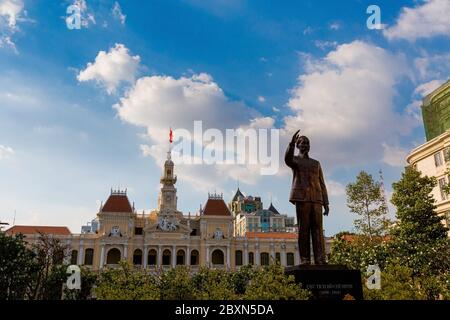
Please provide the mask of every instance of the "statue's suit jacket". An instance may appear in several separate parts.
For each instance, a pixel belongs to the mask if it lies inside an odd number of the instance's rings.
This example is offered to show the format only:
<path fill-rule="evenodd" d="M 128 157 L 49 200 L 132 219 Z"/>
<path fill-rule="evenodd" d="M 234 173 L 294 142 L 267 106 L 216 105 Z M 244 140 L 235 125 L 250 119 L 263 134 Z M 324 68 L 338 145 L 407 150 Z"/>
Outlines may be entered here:
<path fill-rule="evenodd" d="M 291 191 L 289 201 L 294 204 L 297 202 L 310 202 L 319 203 L 325 206 L 329 204 L 326 186 L 324 181 L 323 174 L 319 161 L 308 158 L 302 158 L 298 156 L 294 156 L 295 144 L 290 142 L 285 155 L 285 163 L 293 170 L 293 177 Z"/>

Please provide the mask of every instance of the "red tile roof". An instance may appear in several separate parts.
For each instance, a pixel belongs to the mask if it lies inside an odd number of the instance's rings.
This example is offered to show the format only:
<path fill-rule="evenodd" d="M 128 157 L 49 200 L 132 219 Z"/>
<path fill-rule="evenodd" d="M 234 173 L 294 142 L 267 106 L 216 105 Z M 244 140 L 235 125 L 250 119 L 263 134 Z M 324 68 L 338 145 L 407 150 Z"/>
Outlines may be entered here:
<path fill-rule="evenodd" d="M 269 239 L 273 238 L 274 239 L 297 239 L 298 237 L 299 236 L 295 233 L 281 232 L 246 232 L 245 235 L 248 238 L 260 238 Z"/>
<path fill-rule="evenodd" d="M 69 229 L 67 227 L 63 226 L 29 226 L 17 225 L 12 227 L 5 231 L 7 235 L 24 234 L 24 235 L 31 234 L 36 234 L 40 233 L 58 235 L 70 235 L 71 233 Z"/>
<path fill-rule="evenodd" d="M 203 214 L 206 215 L 227 216 L 231 216 L 231 213 L 224 201 L 223 199 L 213 199 L 209 198 L 207 202 L 203 211 Z"/>
<path fill-rule="evenodd" d="M 133 210 L 127 197 L 126 194 L 113 194 L 115 193 L 111 194 L 106 202 L 103 206 L 101 210 L 101 212 L 133 212 Z"/>

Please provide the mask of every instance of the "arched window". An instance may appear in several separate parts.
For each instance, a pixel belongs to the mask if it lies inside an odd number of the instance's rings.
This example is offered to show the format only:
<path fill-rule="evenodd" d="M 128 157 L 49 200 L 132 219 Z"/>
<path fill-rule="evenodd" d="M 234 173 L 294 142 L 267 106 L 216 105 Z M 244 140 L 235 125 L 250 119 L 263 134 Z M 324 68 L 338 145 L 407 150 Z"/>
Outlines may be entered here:
<path fill-rule="evenodd" d="M 253 252 L 249 252 L 248 255 L 249 266 L 250 265 L 254 265 L 254 254 Z"/>
<path fill-rule="evenodd" d="M 281 254 L 278 252 L 277 251 L 275 257 L 277 262 L 280 264 L 281 264 Z"/>
<path fill-rule="evenodd" d="M 289 252 L 288 254 L 287 252 L 287 266 L 293 266 L 295 262 L 294 261 L 294 253 Z"/>
<path fill-rule="evenodd" d="M 263 266 L 269 265 L 270 260 L 269 257 L 269 253 L 266 252 L 262 252 L 260 256 L 261 260 L 261 265 L 265 265 Z"/>
<path fill-rule="evenodd" d="M 94 250 L 91 248 L 89 248 L 85 250 L 84 264 L 87 265 L 91 265 L 93 264 Z"/>
<path fill-rule="evenodd" d="M 212 252 L 212 264 L 217 265 L 223 265 L 224 263 L 224 255 L 222 251 L 218 249 L 217 249 Z"/>
<path fill-rule="evenodd" d="M 191 265 L 198 265 L 199 263 L 199 252 L 196 250 L 192 250 L 191 253 Z"/>
<path fill-rule="evenodd" d="M 157 263 L 157 251 L 154 249 L 150 249 L 148 253 L 148 265 L 156 265 Z"/>
<path fill-rule="evenodd" d="M 76 250 L 72 250 L 71 255 L 71 265 L 75 265 L 77 264 L 78 256 L 78 251 Z"/>
<path fill-rule="evenodd" d="M 119 264 L 119 262 L 121 258 L 121 254 L 120 250 L 116 248 L 113 248 L 109 250 L 107 254 L 107 262 L 106 260 L 107 265 L 110 265 Z"/>
<path fill-rule="evenodd" d="M 162 265 L 170 265 L 171 263 L 171 251 L 167 249 L 166 248 L 163 252 Z"/>
<path fill-rule="evenodd" d="M 237 266 L 241 266 L 243 263 L 243 254 L 241 250 L 237 250 L 236 252 L 235 250 L 235 263 Z"/>
<path fill-rule="evenodd" d="M 178 250 L 177 252 L 176 261 L 176 265 L 184 265 L 185 263 L 185 254 L 184 250 Z"/>
<path fill-rule="evenodd" d="M 133 257 L 133 264 L 136 265 L 142 265 L 142 250 L 138 249 L 137 248 L 134 252 Z"/>

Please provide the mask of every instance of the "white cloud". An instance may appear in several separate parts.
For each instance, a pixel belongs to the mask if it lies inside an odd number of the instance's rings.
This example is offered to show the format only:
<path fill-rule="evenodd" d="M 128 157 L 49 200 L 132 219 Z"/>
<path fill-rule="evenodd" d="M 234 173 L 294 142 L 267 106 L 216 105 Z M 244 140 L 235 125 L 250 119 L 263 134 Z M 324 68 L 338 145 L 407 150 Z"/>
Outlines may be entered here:
<path fill-rule="evenodd" d="M 15 28 L 16 26 L 17 21 L 24 7 L 24 5 L 23 0 L 0 0 L 0 18 L 6 19 L 7 24 L 11 28 Z"/>
<path fill-rule="evenodd" d="M 334 22 L 329 25 L 330 30 L 339 30 L 340 28 L 340 23 L 336 22 Z"/>
<path fill-rule="evenodd" d="M 427 0 L 413 8 L 404 7 L 401 12 L 396 22 L 396 24 L 384 30 L 384 34 L 389 40 L 400 39 L 405 39 L 409 41 L 414 41 L 420 38 L 428 38 L 440 35 L 446 36 L 450 35 L 450 0 Z"/>
<path fill-rule="evenodd" d="M 430 55 L 425 51 L 422 56 L 414 59 L 414 64 L 418 72 L 418 77 L 423 81 L 428 81 L 436 79 L 448 79 L 450 72 L 450 53 Z"/>
<path fill-rule="evenodd" d="M 345 195 L 346 191 L 345 186 L 339 182 L 332 180 L 326 180 L 327 190 L 330 196 L 340 196 Z"/>
<path fill-rule="evenodd" d="M 339 44 L 335 41 L 329 41 L 315 40 L 314 43 L 315 46 L 322 50 L 331 49 L 329 48 L 334 48 Z"/>
<path fill-rule="evenodd" d="M 408 153 L 409 152 L 405 149 L 397 146 L 389 146 L 388 144 L 384 143 L 382 145 L 384 149 L 383 162 L 391 166 L 396 167 L 402 167 L 406 165 L 406 160 L 405 160 Z"/>
<path fill-rule="evenodd" d="M 424 83 L 420 85 L 415 89 L 415 93 L 419 94 L 423 97 L 424 97 L 436 89 L 445 82 L 442 80 L 431 80 L 431 81 Z"/>
<path fill-rule="evenodd" d="M 120 4 L 116 1 L 114 4 L 112 11 L 113 17 L 118 20 L 119 20 L 122 25 L 124 25 L 126 21 L 126 15 L 123 14 Z"/>
<path fill-rule="evenodd" d="M 0 48 L 11 48 L 17 55 L 18 51 L 12 37 L 18 29 L 17 24 L 18 21 L 23 20 L 21 17 L 21 13 L 23 12 L 24 6 L 23 0 L 0 0 Z"/>
<path fill-rule="evenodd" d="M 276 107 L 272 107 L 272 110 L 275 112 L 280 112 L 280 109 Z"/>
<path fill-rule="evenodd" d="M 0 145 L 0 160 L 5 159 L 7 159 L 13 156 L 15 152 L 14 151 L 12 148 L 8 146 Z"/>
<path fill-rule="evenodd" d="M 267 99 L 263 96 L 258 96 L 258 101 L 262 103 L 264 103 L 266 100 Z"/>
<path fill-rule="evenodd" d="M 116 44 L 115 47 L 110 49 L 109 52 L 100 51 L 97 56 L 94 63 L 88 63 L 87 67 L 78 74 L 77 78 L 79 82 L 94 80 L 101 85 L 104 86 L 109 94 L 114 93 L 119 85 L 123 82 L 133 83 L 139 66 L 140 60 L 140 56 L 131 56 L 128 49 L 122 44 Z"/>
<path fill-rule="evenodd" d="M 96 25 L 96 21 L 94 13 L 88 8 L 87 1 L 85 0 L 73 0 L 72 5 L 73 5 L 77 6 L 80 10 L 81 20 L 81 27 L 88 28 L 92 23 L 92 25 Z M 66 22 L 70 23 L 71 22 L 71 18 L 72 17 L 68 16 L 66 18 Z"/>
<path fill-rule="evenodd" d="M 408 70 L 403 57 L 394 55 L 379 47 L 360 41 L 353 42 L 339 46 L 322 59 L 315 60 L 308 56 L 305 63 L 307 72 L 298 78 L 298 84 L 292 91 L 288 105 L 295 114 L 285 118 L 285 130 L 283 135 L 286 142 L 297 129 L 311 138 L 311 155 L 323 161 L 327 170 L 338 167 L 356 165 L 381 160 L 379 155 L 383 153 L 382 142 L 392 140 L 400 134 L 406 134 L 419 123 L 417 119 L 407 113 L 399 114 L 394 111 L 394 98 L 397 93 L 395 87 L 399 80 L 407 74 Z"/>

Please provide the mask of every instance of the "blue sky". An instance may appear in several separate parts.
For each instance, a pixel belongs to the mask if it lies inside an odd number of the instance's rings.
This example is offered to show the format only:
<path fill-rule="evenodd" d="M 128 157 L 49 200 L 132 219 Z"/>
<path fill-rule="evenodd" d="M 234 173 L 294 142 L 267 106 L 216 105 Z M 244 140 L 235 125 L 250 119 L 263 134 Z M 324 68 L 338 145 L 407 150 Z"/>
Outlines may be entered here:
<path fill-rule="evenodd" d="M 328 236 L 342 230 L 351 230 L 354 216 L 348 212 L 344 190 L 360 170 L 366 170 L 378 178 L 378 170 L 383 169 L 388 196 L 393 182 L 399 178 L 407 152 L 424 141 L 424 132 L 419 108 L 422 97 L 450 77 L 450 5 L 448 0 L 410 1 L 377 1 L 381 11 L 381 29 L 371 30 L 366 27 L 367 8 L 373 1 L 207 1 L 195 0 L 173 1 L 116 1 L 102 0 L 54 1 L 0 0 L 0 220 L 11 223 L 16 210 L 16 224 L 66 225 L 74 232 L 78 232 L 81 225 L 94 218 L 101 201 L 105 201 L 111 188 L 127 187 L 130 199 L 140 210 L 156 208 L 162 162 L 168 146 L 166 132 L 170 126 L 192 128 L 192 120 L 203 120 L 208 127 L 234 128 L 252 125 L 281 129 L 280 151 L 282 155 L 294 128 L 301 128 L 303 133 L 311 137 L 311 156 L 322 162 L 330 194 L 330 216 L 325 219 L 325 229 Z M 195 212 L 207 199 L 207 192 L 223 192 L 227 203 L 235 191 L 238 177 L 244 194 L 261 195 L 267 207 L 271 197 L 278 210 L 293 216 L 295 209 L 288 201 L 291 175 L 284 167 L 277 176 L 261 176 L 257 171 L 239 167 L 221 168 L 209 165 L 178 165 L 178 207 L 184 212 Z M 81 7 L 82 29 L 69 30 L 66 25 L 66 8 L 74 3 Z M 182 95 L 187 90 L 192 90 L 193 96 Z"/>

